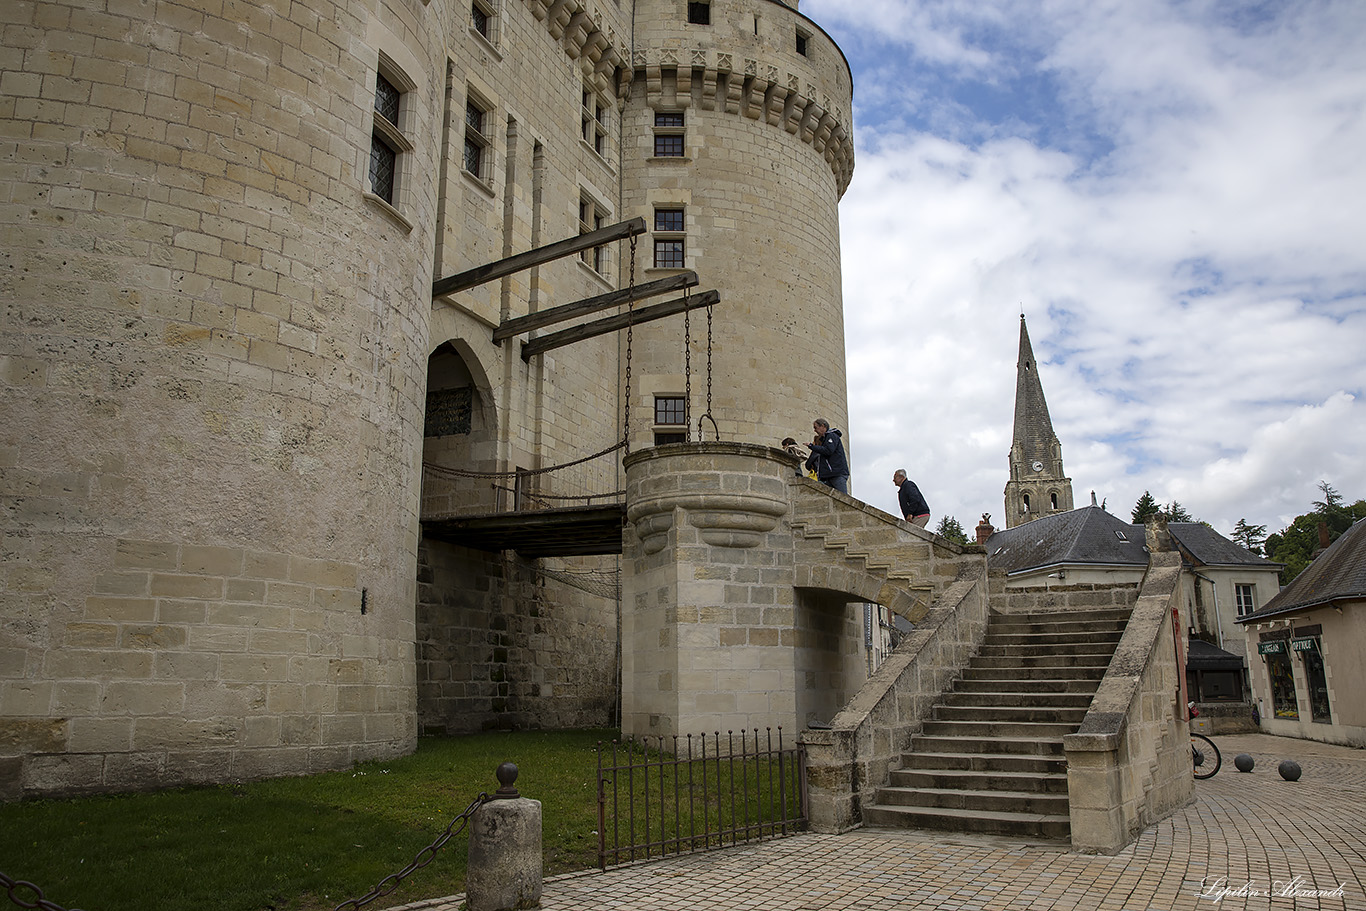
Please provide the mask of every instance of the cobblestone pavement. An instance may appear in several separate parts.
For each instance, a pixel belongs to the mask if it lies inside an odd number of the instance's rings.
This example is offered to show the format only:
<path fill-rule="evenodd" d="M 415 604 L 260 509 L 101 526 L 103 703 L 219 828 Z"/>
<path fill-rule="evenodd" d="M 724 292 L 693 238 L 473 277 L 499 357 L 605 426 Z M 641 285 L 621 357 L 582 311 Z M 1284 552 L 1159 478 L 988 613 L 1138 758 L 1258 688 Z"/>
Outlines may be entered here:
<path fill-rule="evenodd" d="M 1090 911 L 1182 911 L 1351 909 L 1366 911 L 1366 751 L 1260 734 L 1216 737 L 1225 764 L 1215 778 L 1196 782 L 1196 802 L 1143 832 L 1137 841 L 1116 856 L 1076 855 L 1060 845 L 919 831 L 858 830 L 839 836 L 813 834 L 584 875 L 558 877 L 545 882 L 541 907 L 549 911 L 752 909 L 756 911 L 875 911 L 916 908 L 950 911 Z M 413 911 L 457 911 L 461 896 L 405 906 Z M 1304 771 L 1299 782 L 1285 782 L 1276 771 L 1281 759 L 1296 759 Z M 1246 752 L 1257 761 L 1253 773 L 1237 773 L 1232 758 Z"/>

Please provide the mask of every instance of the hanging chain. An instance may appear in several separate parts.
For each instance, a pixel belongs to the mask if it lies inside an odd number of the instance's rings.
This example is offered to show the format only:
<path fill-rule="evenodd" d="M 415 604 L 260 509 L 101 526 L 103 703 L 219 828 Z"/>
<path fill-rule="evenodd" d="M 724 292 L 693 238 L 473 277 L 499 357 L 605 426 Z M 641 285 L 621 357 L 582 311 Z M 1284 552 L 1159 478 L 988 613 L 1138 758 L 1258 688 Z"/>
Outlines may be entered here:
<path fill-rule="evenodd" d="M 713 345 L 713 305 L 707 305 L 707 380 L 706 411 L 699 420 L 698 427 L 699 441 L 703 440 L 702 424 L 703 420 L 710 421 L 713 427 L 714 440 L 719 440 L 719 429 L 716 421 L 712 414 L 712 389 L 713 371 L 712 367 Z"/>
<path fill-rule="evenodd" d="M 690 294 L 689 289 L 685 288 L 684 295 L 685 337 L 685 387 L 684 424 L 687 431 L 687 441 L 691 443 L 691 370 L 690 311 L 689 306 Z"/>
<path fill-rule="evenodd" d="M 624 439 L 623 444 L 626 455 L 630 453 L 630 429 L 632 362 L 634 299 L 634 287 L 636 264 L 637 236 L 633 235 L 629 242 L 629 274 L 627 340 L 624 409 Z"/>

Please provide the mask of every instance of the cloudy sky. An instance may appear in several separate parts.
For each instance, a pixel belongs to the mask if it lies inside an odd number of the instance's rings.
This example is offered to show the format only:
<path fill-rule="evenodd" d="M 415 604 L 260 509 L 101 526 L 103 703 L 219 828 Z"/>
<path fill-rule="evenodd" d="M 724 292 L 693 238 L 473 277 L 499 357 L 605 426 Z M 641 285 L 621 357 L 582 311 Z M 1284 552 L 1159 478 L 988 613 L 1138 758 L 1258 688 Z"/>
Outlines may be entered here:
<path fill-rule="evenodd" d="M 984 511 L 1000 526 L 1011 436 L 1019 315 L 1023 310 L 1078 507 L 1094 492 L 1125 519 L 1144 489 L 1228 533 L 1240 517 L 1276 532 L 1309 507 L 1323 478 L 1352 501 L 1366 493 L 1366 3 L 1235 0 L 802 0 L 800 9 L 839 42 L 854 70 L 857 168 L 841 209 L 854 491 L 862 498 L 895 513 L 891 471 L 904 465 L 926 494 L 935 516 L 955 515 L 969 532 Z"/>

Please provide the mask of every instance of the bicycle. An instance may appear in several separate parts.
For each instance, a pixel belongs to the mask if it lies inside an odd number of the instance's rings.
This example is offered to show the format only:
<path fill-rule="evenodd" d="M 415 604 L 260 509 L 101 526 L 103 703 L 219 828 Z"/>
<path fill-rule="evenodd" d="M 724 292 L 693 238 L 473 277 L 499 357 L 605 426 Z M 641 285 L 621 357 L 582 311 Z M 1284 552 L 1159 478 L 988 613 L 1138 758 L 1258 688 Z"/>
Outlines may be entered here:
<path fill-rule="evenodd" d="M 1213 777 L 1220 769 L 1222 762 L 1220 751 L 1210 738 L 1202 734 L 1190 732 L 1194 777 L 1198 780 L 1204 780 Z"/>

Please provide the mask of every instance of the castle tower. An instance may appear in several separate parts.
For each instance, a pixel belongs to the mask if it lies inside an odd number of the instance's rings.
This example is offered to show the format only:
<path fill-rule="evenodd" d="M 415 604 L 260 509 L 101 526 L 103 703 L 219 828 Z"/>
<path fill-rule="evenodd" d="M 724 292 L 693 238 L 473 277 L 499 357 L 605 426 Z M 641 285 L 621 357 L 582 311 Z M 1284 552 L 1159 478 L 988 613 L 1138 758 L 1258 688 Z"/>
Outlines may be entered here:
<path fill-rule="evenodd" d="M 809 440 L 811 419 L 820 416 L 847 432 L 847 400 L 837 204 L 852 177 L 852 78 L 840 48 L 792 2 L 729 0 L 684 4 L 671 0 L 638 0 L 635 5 L 634 81 L 623 114 L 628 145 L 623 154 L 623 210 L 645 217 L 651 232 L 641 239 L 641 266 L 646 279 L 662 277 L 678 266 L 698 272 L 702 289 L 717 288 L 723 300 L 714 313 L 711 407 L 722 440 L 774 445 L 786 435 Z M 635 330 L 633 415 L 649 415 L 658 396 L 683 396 L 686 384 L 681 320 L 673 320 Z M 699 312 L 692 320 L 692 433 L 706 407 L 706 320 Z M 651 444 L 660 427 L 633 420 L 633 448 Z"/>
<path fill-rule="evenodd" d="M 1013 438 L 1010 456 L 1010 477 L 1004 491 L 1006 527 L 1012 528 L 1045 514 L 1073 510 L 1073 494 L 1070 479 L 1065 474 L 1060 443 L 1053 429 L 1023 314 L 1021 318 Z"/>

